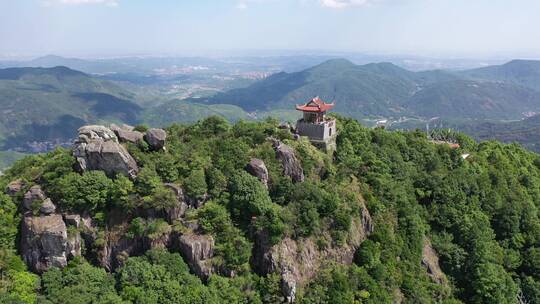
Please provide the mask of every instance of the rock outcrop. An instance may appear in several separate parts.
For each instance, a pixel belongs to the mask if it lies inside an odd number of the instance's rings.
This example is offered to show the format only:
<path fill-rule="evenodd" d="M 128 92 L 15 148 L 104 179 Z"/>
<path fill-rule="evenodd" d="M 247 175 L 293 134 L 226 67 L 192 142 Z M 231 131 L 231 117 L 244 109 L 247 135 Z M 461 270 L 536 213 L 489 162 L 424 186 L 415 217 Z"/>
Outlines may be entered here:
<path fill-rule="evenodd" d="M 148 130 L 144 136 L 145 141 L 149 144 L 152 149 L 157 151 L 163 149 L 165 146 L 166 139 L 167 135 L 165 131 L 166 130 L 153 128 Z"/>
<path fill-rule="evenodd" d="M 79 129 L 79 136 L 73 148 L 73 153 L 77 160 L 80 171 L 93 170 L 102 170 L 109 176 L 114 176 L 117 174 L 122 174 L 131 178 L 135 178 L 139 170 L 138 166 L 133 158 L 123 146 L 119 144 L 116 136 L 113 131 L 103 126 L 97 126 L 84 126 Z"/>
<path fill-rule="evenodd" d="M 371 218 L 367 209 L 363 206 L 362 219 L 353 220 L 346 245 L 338 246 L 330 246 L 324 249 L 320 249 L 314 237 L 303 239 L 294 240 L 290 238 L 286 238 L 279 243 L 273 246 L 269 246 L 268 239 L 264 233 L 258 234 L 256 242 L 252 262 L 252 266 L 259 274 L 264 275 L 271 273 L 278 273 L 281 277 L 281 289 L 286 301 L 289 303 L 295 302 L 297 288 L 306 284 L 312 279 L 327 262 L 331 261 L 343 264 L 351 264 L 353 260 L 356 250 L 373 230 L 373 226 Z"/>
<path fill-rule="evenodd" d="M 23 201 L 23 207 L 28 210 L 32 210 L 34 206 L 33 206 L 36 202 L 40 204 L 47 198 L 44 192 L 40 186 L 38 185 L 34 185 L 24 194 Z"/>
<path fill-rule="evenodd" d="M 46 198 L 42 203 L 39 210 L 41 214 L 46 214 L 46 215 L 54 213 L 56 209 L 56 207 L 52 202 L 50 198 Z"/>
<path fill-rule="evenodd" d="M 67 225 L 74 226 L 75 228 L 79 228 L 81 223 L 81 216 L 78 214 L 65 214 L 63 215 L 64 221 Z"/>
<path fill-rule="evenodd" d="M 176 221 L 180 221 L 183 217 L 185 213 L 188 208 L 188 198 L 184 194 L 183 189 L 179 185 L 171 183 L 167 183 L 163 185 L 168 189 L 172 191 L 175 195 L 176 200 L 172 203 L 172 207 L 163 209 L 145 208 L 141 209 L 137 212 L 137 216 L 140 216 L 146 218 L 161 218 L 166 220 L 169 224 L 173 224 Z"/>
<path fill-rule="evenodd" d="M 176 205 L 172 208 L 165 210 L 166 214 L 165 216 L 169 223 L 180 220 L 184 215 L 188 207 L 182 188 L 175 184 L 168 183 L 164 185 L 176 195 Z"/>
<path fill-rule="evenodd" d="M 96 257 L 99 265 L 109 271 L 113 271 L 123 263 L 127 257 L 142 255 L 148 249 L 147 244 L 142 236 L 136 236 L 128 237 L 127 235 L 129 224 L 132 219 L 131 216 L 126 216 L 122 209 L 112 209 L 108 215 L 108 220 L 104 228 L 103 238 L 100 246 L 96 246 Z M 90 228 L 85 229 L 89 232 L 96 229 L 91 222 L 82 223 Z M 99 235 L 99 233 L 89 234 L 86 236 L 89 237 Z"/>
<path fill-rule="evenodd" d="M 25 216 L 22 223 L 20 246 L 23 259 L 31 270 L 38 273 L 42 273 L 52 267 L 63 267 L 67 265 L 67 252 L 71 251 L 68 247 L 68 239 L 66 226 L 61 215 L 57 214 L 43 216 Z"/>
<path fill-rule="evenodd" d="M 296 156 L 293 148 L 285 144 L 278 140 L 274 139 L 273 138 L 272 143 L 273 147 L 276 153 L 276 157 L 279 159 L 282 164 L 284 170 L 284 174 L 288 176 L 295 182 L 304 182 L 304 175 L 302 167 L 300 162 Z"/>
<path fill-rule="evenodd" d="M 47 197 L 42 189 L 40 185 L 34 185 L 26 192 L 23 198 L 23 207 L 27 210 L 34 211 L 38 211 L 42 214 L 46 214 L 46 215 L 54 213 L 56 209 L 56 207 L 53 203 L 50 198 Z"/>
<path fill-rule="evenodd" d="M 5 193 L 11 196 L 13 196 L 22 191 L 22 190 L 25 186 L 26 185 L 25 182 L 19 179 L 9 183 L 6 188 Z"/>
<path fill-rule="evenodd" d="M 363 231 L 363 233 L 367 236 L 374 232 L 374 224 L 370 214 L 368 210 L 364 205 L 361 210 L 361 219 Z"/>
<path fill-rule="evenodd" d="M 426 238 L 424 242 L 422 253 L 422 264 L 427 270 L 428 275 L 435 283 L 443 285 L 447 285 L 448 282 L 446 276 L 441 269 L 439 263 L 439 259 L 437 254 L 433 248 L 430 241 Z"/>
<path fill-rule="evenodd" d="M 191 270 L 194 273 L 201 278 L 206 280 L 213 273 L 212 258 L 214 254 L 214 240 L 212 236 L 193 233 L 188 233 L 178 237 L 176 245 L 181 254 L 185 259 Z"/>
<path fill-rule="evenodd" d="M 144 137 L 144 134 L 138 131 L 134 130 L 134 127 L 124 124 L 122 126 L 118 126 L 114 124 L 111 124 L 110 128 L 115 134 L 116 135 L 120 142 L 127 142 L 136 143 L 142 141 Z"/>
<path fill-rule="evenodd" d="M 247 172 L 256 177 L 263 183 L 265 187 L 268 187 L 268 182 L 269 176 L 267 168 L 265 165 L 264 161 L 261 160 L 256 158 L 254 158 L 250 160 L 250 162 L 246 165 L 245 169 Z"/>
<path fill-rule="evenodd" d="M 191 197 L 186 195 L 185 197 L 186 201 L 190 208 L 192 208 L 196 209 L 200 208 L 208 201 L 209 197 L 210 196 L 206 193 L 200 197 Z"/>

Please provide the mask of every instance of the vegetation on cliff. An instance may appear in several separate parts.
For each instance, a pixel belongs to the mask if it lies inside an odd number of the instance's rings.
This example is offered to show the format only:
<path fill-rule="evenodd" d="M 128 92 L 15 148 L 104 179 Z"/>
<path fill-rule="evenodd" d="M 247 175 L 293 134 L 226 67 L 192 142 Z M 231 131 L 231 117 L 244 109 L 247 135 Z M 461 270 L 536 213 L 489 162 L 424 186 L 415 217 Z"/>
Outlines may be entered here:
<path fill-rule="evenodd" d="M 278 128 L 278 122 L 270 119 L 263 122 L 238 122 L 234 126 L 215 116 L 194 124 L 169 126 L 166 150 L 153 151 L 143 142 L 126 144 L 141 169 L 136 178 L 109 176 L 100 171 L 74 172 L 75 159 L 69 150 L 59 149 L 44 155 L 29 156 L 19 161 L 0 178 L 0 188 L 5 189 L 10 182 L 21 179 L 24 190 L 12 195 L 0 194 L 0 302 L 17 303 L 94 303 L 282 303 L 283 282 L 278 273 L 260 274 L 255 248 L 264 234 L 271 246 L 285 240 L 314 239 L 320 252 L 350 242 L 354 222 L 362 218 L 362 204 L 366 204 L 374 223 L 374 230 L 357 249 L 352 264 L 333 261 L 324 264 L 308 284 L 299 287 L 296 298 L 297 303 L 389 303 L 402 301 L 416 303 L 515 303 L 518 296 L 532 303 L 540 302 L 540 161 L 540 156 L 518 146 L 491 142 L 477 143 L 462 134 L 455 135 L 461 149 L 431 143 L 422 132 L 391 132 L 381 129 L 368 129 L 351 119 L 338 118 L 337 152 L 332 157 L 316 149 L 306 140 L 294 140 L 289 131 Z M 52 268 L 40 276 L 28 272 L 19 255 L 17 243 L 22 212 L 22 195 L 33 184 L 40 184 L 61 212 L 89 214 L 96 226 L 96 240 L 63 269 Z M 106 224 L 117 217 L 119 212 L 129 220 L 125 237 L 134 240 L 144 236 L 153 242 L 172 231 L 184 233 L 195 223 L 215 240 L 213 267 L 219 271 L 202 281 L 190 271 L 186 257 L 157 247 L 139 256 L 117 257 L 121 264 L 109 273 L 98 266 L 99 251 L 104 242 Z M 171 208 L 176 195 L 167 185 L 180 185 L 193 204 L 201 207 L 187 209 L 185 222 L 172 222 L 140 215 Z M 293 182 L 283 171 L 283 164 L 277 159 L 269 136 L 292 146 L 302 165 L 305 181 Z M 445 277 L 435 279 L 424 261 L 423 252 L 428 239 L 438 254 Z M 263 160 L 268 170 L 268 188 L 244 169 L 252 157 Z M 464 160 L 463 153 L 471 154 Z"/>

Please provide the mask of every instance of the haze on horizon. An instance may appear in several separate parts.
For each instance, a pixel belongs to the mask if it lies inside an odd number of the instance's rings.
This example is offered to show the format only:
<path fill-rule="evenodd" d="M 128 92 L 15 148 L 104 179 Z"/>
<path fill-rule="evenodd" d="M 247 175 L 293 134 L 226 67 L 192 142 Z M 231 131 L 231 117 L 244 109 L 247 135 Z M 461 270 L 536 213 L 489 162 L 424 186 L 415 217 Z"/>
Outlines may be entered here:
<path fill-rule="evenodd" d="M 491 56 L 540 58 L 540 19 L 537 15 L 540 10 L 540 1 L 534 0 L 278 0 L 208 0 L 186 1 L 164 0 L 0 0 L 0 57 L 6 58 L 55 54 L 67 56 L 158 54 L 186 54 L 232 52 L 243 50 L 280 50 L 297 51 L 314 50 L 459 57 Z"/>

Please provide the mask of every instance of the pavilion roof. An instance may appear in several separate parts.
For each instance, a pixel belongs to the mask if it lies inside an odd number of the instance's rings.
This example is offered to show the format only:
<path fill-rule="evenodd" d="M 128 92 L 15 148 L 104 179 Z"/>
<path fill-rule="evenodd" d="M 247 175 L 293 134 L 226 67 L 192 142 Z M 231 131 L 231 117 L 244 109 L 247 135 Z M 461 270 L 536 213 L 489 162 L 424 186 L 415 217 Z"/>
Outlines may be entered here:
<path fill-rule="evenodd" d="M 317 96 L 305 104 L 303 105 L 297 105 L 295 109 L 301 111 L 306 112 L 324 112 L 329 110 L 333 108 L 334 107 L 334 103 L 326 103 L 321 99 Z"/>

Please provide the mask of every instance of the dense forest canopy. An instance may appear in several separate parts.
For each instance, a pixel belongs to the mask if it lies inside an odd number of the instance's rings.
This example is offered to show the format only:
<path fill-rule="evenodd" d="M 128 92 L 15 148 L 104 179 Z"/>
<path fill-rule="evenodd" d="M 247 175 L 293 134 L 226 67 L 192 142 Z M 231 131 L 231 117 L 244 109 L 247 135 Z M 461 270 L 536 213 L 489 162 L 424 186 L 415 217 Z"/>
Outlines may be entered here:
<path fill-rule="evenodd" d="M 362 204 L 366 205 L 373 219 L 374 230 L 356 250 L 352 264 L 328 261 L 308 284 L 299 288 L 296 299 L 300 303 L 452 303 L 540 303 L 540 155 L 529 152 L 519 146 L 490 142 L 478 143 L 459 133 L 453 135 L 460 148 L 432 144 L 423 132 L 368 129 L 354 120 L 338 117 L 337 153 L 328 155 L 316 149 L 306 139 L 294 140 L 289 130 L 278 129 L 278 121 L 250 122 L 241 121 L 233 125 L 218 117 L 211 117 L 195 124 L 169 126 L 166 151 L 151 151 L 146 144 L 128 144 L 128 149 L 142 169 L 134 180 L 121 176 L 107 176 L 101 171 L 74 172 L 75 160 L 70 150 L 58 149 L 45 155 L 32 155 L 18 161 L 0 177 L 0 188 L 4 190 L 11 181 L 22 179 L 27 188 L 39 183 L 61 211 L 90 213 L 98 227 L 98 238 L 80 257 L 72 259 L 64 269 L 53 268 L 40 275 L 30 273 L 19 255 L 18 246 L 22 195 L 0 194 L 0 303 L 281 303 L 283 299 L 279 274 L 260 275 L 254 264 L 257 237 L 264 232 L 272 245 L 286 240 L 315 239 L 320 251 L 348 244 L 352 228 L 362 215 Z M 202 231 L 213 236 L 216 248 L 214 262 L 218 268 L 228 270 L 203 280 L 194 275 L 180 254 L 157 248 L 138 256 L 127 256 L 115 270 L 108 271 L 97 266 L 96 255 L 102 245 L 99 236 L 109 219 L 121 210 L 129 220 L 128 237 L 144 236 L 153 241 L 168 232 L 188 230 L 187 224 L 137 216 L 140 209 L 166 210 L 175 197 L 165 183 L 176 183 L 192 198 L 205 200 L 203 207 L 188 210 L 185 217 L 198 223 Z M 305 174 L 304 182 L 293 182 L 276 159 L 269 136 L 293 146 Z M 444 278 L 435 282 L 422 263 L 427 242 L 438 255 Z M 252 157 L 263 160 L 268 170 L 268 188 L 243 169 Z"/>

